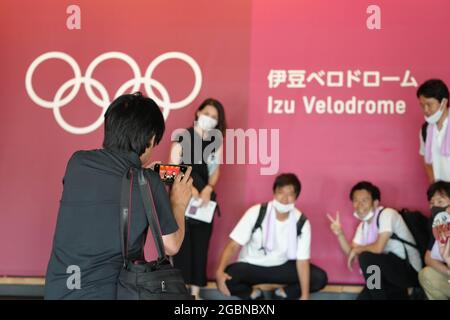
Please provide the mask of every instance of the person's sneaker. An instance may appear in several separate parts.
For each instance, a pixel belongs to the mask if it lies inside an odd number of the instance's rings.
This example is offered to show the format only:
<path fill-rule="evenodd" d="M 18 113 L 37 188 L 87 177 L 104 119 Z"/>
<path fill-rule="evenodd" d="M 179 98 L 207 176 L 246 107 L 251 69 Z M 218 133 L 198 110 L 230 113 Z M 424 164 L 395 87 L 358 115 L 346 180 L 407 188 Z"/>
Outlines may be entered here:
<path fill-rule="evenodd" d="M 283 300 L 287 299 L 287 295 L 283 288 L 279 288 L 274 291 L 273 299 L 274 298 L 276 300 Z"/>
<path fill-rule="evenodd" d="M 259 289 L 254 289 L 250 296 L 251 301 L 252 300 L 263 300 L 264 298 L 263 292 Z"/>

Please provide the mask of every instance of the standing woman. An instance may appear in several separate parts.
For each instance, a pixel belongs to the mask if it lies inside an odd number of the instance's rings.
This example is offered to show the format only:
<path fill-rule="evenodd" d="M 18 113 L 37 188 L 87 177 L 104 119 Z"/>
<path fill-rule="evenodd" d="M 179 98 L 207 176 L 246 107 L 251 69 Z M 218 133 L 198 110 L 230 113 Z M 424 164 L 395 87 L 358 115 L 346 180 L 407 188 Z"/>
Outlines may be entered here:
<path fill-rule="evenodd" d="M 204 101 L 197 110 L 195 116 L 194 126 L 187 129 L 183 134 L 179 135 L 171 147 L 170 158 L 170 164 L 187 164 L 192 165 L 192 174 L 193 181 L 192 198 L 201 198 L 203 207 L 211 200 L 216 201 L 215 187 L 219 179 L 220 171 L 218 159 L 221 159 L 223 140 L 214 142 L 220 146 L 216 150 L 211 147 L 206 148 L 218 138 L 210 133 L 212 129 L 220 130 L 222 138 L 226 128 L 224 108 L 220 102 L 211 98 Z M 213 222 L 208 223 L 186 217 L 185 237 L 182 246 L 177 255 L 173 257 L 174 266 L 181 270 L 185 281 L 190 287 L 192 295 L 199 299 L 200 287 L 206 286 L 207 282 L 206 274 L 208 249 L 212 231 Z"/>

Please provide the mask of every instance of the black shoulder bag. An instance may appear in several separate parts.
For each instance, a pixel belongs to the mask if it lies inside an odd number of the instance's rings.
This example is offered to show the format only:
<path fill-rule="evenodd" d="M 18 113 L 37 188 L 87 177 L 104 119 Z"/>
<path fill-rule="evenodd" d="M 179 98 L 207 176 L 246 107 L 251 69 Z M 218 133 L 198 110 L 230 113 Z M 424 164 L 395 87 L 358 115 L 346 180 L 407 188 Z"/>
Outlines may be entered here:
<path fill-rule="evenodd" d="M 120 212 L 120 228 L 121 246 L 124 263 L 118 279 L 117 294 L 117 299 L 122 300 L 193 300 L 186 287 L 180 270 L 174 268 L 165 253 L 161 232 L 156 214 L 156 210 L 151 189 L 142 169 L 130 168 L 122 179 L 121 203 Z M 131 207 L 131 202 L 130 195 L 132 191 L 134 177 L 137 177 L 142 200 L 151 232 L 155 242 L 158 254 L 158 259 L 150 262 L 145 261 L 145 259 L 132 261 L 128 257 L 128 233 L 130 222 L 129 208 Z"/>

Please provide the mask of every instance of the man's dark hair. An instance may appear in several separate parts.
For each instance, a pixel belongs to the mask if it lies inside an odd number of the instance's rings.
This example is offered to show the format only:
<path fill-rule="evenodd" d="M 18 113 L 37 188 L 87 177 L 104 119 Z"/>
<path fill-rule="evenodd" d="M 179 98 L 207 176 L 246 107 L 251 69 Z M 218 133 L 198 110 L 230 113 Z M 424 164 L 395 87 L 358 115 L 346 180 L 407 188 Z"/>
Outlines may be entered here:
<path fill-rule="evenodd" d="M 450 198 L 450 183 L 445 181 L 438 181 L 430 185 L 427 191 L 427 198 L 429 202 L 433 196 L 437 193 L 438 193 L 449 198 Z"/>
<path fill-rule="evenodd" d="M 434 98 L 441 102 L 443 98 L 449 99 L 449 91 L 447 86 L 442 80 L 438 79 L 430 79 L 421 84 L 417 90 L 417 98 L 420 98 L 420 96 L 424 96 L 426 98 Z"/>
<path fill-rule="evenodd" d="M 273 191 L 274 193 L 277 188 L 283 187 L 288 185 L 292 185 L 296 194 L 296 198 L 298 198 L 300 194 L 301 190 L 301 184 L 299 180 L 295 174 L 291 173 L 285 173 L 276 177 L 276 178 L 273 185 Z"/>
<path fill-rule="evenodd" d="M 103 148 L 108 149 L 129 152 L 131 151 L 137 153 L 140 157 L 145 151 L 145 149 L 149 147 L 151 139 L 155 136 L 155 145 L 159 144 L 162 138 L 165 128 L 164 117 L 159 107 L 152 99 L 145 97 L 139 92 L 132 94 L 127 94 L 120 96 L 113 101 L 108 108 L 105 115 Z"/>
<path fill-rule="evenodd" d="M 361 181 L 352 187 L 352 188 L 349 196 L 351 201 L 353 201 L 353 196 L 356 191 L 362 190 L 366 190 L 371 196 L 373 201 L 377 200 L 380 201 L 381 199 L 381 194 L 379 188 L 370 182 L 366 181 Z"/>

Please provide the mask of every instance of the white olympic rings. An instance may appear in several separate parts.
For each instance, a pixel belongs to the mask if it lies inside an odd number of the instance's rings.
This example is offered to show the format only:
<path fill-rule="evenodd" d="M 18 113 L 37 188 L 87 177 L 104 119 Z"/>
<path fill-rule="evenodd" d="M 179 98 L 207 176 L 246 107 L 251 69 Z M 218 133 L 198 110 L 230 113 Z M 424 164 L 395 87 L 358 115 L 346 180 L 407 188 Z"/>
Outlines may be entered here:
<path fill-rule="evenodd" d="M 200 67 L 194 59 L 185 53 L 179 52 L 168 52 L 159 56 L 149 64 L 143 77 L 140 70 L 135 60 L 125 53 L 119 52 L 111 52 L 103 53 L 92 61 L 87 68 L 84 77 L 82 74 L 78 63 L 69 55 L 63 52 L 54 51 L 45 53 L 37 57 L 31 64 L 26 72 L 25 83 L 26 91 L 33 102 L 44 108 L 52 109 L 56 122 L 65 130 L 74 134 L 86 134 L 92 132 L 102 125 L 105 113 L 112 100 L 108 92 L 102 83 L 92 78 L 94 71 L 98 65 L 106 60 L 113 59 L 121 60 L 127 63 L 130 67 L 133 73 L 133 78 L 122 84 L 114 95 L 114 99 L 127 92 L 136 92 L 143 84 L 146 94 L 151 98 L 163 109 L 163 113 L 164 119 L 167 119 L 171 110 L 180 109 L 190 104 L 196 97 L 201 89 L 202 81 L 202 75 Z M 189 65 L 193 71 L 195 79 L 194 86 L 190 94 L 180 101 L 172 102 L 166 88 L 159 82 L 152 78 L 153 73 L 157 67 L 163 62 L 170 59 L 178 59 L 183 61 Z M 37 95 L 32 83 L 33 75 L 36 69 L 40 64 L 49 59 L 59 59 L 69 64 L 73 71 L 74 77 L 61 85 L 55 94 L 53 100 L 47 100 L 43 99 Z M 87 95 L 94 104 L 102 108 L 102 112 L 95 122 L 89 125 L 83 127 L 79 127 L 71 125 L 62 117 L 60 109 L 71 102 L 78 93 L 82 84 L 84 84 Z M 161 98 L 155 95 L 154 89 L 159 91 Z M 100 93 L 101 98 L 95 94 L 93 87 Z M 64 93 L 70 88 L 73 89 L 63 98 Z"/>

